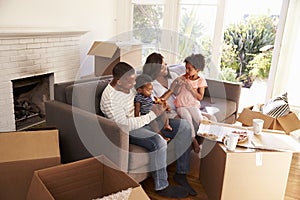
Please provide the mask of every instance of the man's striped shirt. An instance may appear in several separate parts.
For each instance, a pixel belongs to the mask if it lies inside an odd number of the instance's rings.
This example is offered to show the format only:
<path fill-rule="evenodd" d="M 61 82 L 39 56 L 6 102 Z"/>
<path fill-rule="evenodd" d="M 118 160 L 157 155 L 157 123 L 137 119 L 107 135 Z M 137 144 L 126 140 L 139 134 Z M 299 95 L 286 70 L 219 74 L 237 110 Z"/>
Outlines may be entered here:
<path fill-rule="evenodd" d="M 113 120 L 118 123 L 126 125 L 129 127 L 129 131 L 132 130 L 139 128 L 149 123 L 156 118 L 155 112 L 151 111 L 147 114 L 139 117 L 134 117 L 134 98 L 136 94 L 136 92 L 134 89 L 130 90 L 130 91 L 129 95 L 123 92 L 115 90 L 109 83 L 108 85 L 104 90 L 101 98 L 100 105 L 101 110 L 105 115 L 108 118 Z"/>

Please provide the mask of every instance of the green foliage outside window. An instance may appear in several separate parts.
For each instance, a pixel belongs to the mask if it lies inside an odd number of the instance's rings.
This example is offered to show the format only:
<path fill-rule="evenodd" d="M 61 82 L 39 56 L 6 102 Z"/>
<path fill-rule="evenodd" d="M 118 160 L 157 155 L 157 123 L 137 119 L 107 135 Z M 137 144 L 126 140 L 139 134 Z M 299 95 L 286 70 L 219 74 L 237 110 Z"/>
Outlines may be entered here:
<path fill-rule="evenodd" d="M 221 69 L 228 67 L 236 70 L 237 75 L 237 79 L 242 82 L 247 83 L 252 82 L 255 77 L 260 75 L 256 73 L 265 74 L 262 76 L 268 76 L 270 65 L 262 59 L 270 59 L 265 57 L 260 57 L 260 59 L 257 59 L 255 65 L 250 63 L 256 56 L 261 53 L 260 49 L 265 46 L 270 45 L 274 45 L 275 36 L 276 32 L 277 21 L 278 17 L 270 17 L 265 15 L 263 16 L 249 16 L 244 20 L 237 24 L 232 24 L 225 30 L 224 35 L 224 44 L 223 55 L 226 56 L 221 58 Z M 265 68 L 258 70 L 256 68 Z M 263 62 L 258 64 L 258 61 Z"/>

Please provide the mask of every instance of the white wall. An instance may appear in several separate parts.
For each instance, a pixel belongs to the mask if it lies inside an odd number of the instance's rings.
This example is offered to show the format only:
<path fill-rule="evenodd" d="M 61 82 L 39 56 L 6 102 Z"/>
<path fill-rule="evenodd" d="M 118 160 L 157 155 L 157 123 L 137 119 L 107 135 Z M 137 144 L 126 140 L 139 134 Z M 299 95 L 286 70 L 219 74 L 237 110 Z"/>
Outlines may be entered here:
<path fill-rule="evenodd" d="M 49 28 L 53 27 L 81 29 L 90 31 L 82 37 L 80 48 L 81 74 L 85 75 L 93 72 L 93 56 L 87 56 L 87 53 L 94 40 L 108 40 L 116 35 L 116 24 L 117 0 L 0 0 L 0 27 L 38 27 Z"/>

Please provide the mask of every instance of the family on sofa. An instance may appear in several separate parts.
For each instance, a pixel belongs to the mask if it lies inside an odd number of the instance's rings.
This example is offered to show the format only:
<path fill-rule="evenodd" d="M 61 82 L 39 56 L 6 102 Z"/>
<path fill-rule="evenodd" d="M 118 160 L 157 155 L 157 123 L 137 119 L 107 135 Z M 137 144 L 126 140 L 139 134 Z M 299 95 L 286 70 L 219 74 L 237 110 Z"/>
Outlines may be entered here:
<path fill-rule="evenodd" d="M 134 117 L 134 107 L 133 100 L 135 95 L 134 88 L 136 76 L 135 70 L 129 65 L 125 63 L 119 63 L 113 68 L 113 77 L 102 77 L 96 80 L 59 84 L 55 86 L 55 100 L 46 103 L 46 124 L 56 126 L 60 131 L 62 162 L 70 162 L 99 154 L 105 154 L 121 168 L 141 182 L 151 171 L 157 193 L 161 195 L 176 198 L 181 198 L 191 195 L 197 195 L 196 191 L 190 186 L 186 178 L 186 174 L 189 170 L 190 146 L 197 127 L 193 127 L 192 119 L 198 126 L 203 117 L 220 121 L 220 117 L 204 112 L 199 112 L 200 104 L 193 104 L 194 108 L 197 108 L 197 112 L 193 113 L 194 109 L 183 109 L 179 116 L 184 116 L 187 120 L 175 118 L 175 107 L 186 107 L 184 103 L 190 103 L 193 97 L 197 102 L 205 97 L 209 98 L 208 103 L 214 104 L 214 101 L 223 100 L 228 108 L 234 108 L 229 112 L 225 109 L 223 121 L 236 118 L 240 90 L 241 86 L 237 84 L 231 87 L 236 87 L 237 91 L 233 98 L 229 99 L 219 94 L 214 98 L 212 90 L 207 96 L 204 89 L 210 84 L 203 79 L 198 77 L 198 71 L 203 69 L 204 64 L 201 60 L 202 55 L 192 55 L 186 59 L 186 77 L 167 69 L 162 54 L 154 53 L 148 57 L 142 73 L 149 75 L 153 80 L 153 94 L 168 101 L 171 108 L 169 123 L 173 130 L 161 130 L 164 136 L 173 139 L 168 143 L 148 126 L 149 122 L 164 112 L 163 107 L 155 103 L 148 114 L 138 117 Z M 167 154 L 173 156 L 172 161 L 176 161 L 176 173 L 173 178 L 180 186 L 173 186 L 168 184 L 166 171 L 167 161 Z M 186 90 L 182 99 L 174 104 L 178 90 L 182 90 L 183 86 Z M 58 114 L 68 121 L 63 123 L 58 119 Z M 222 86 L 226 94 L 228 87 L 224 82 Z M 196 86 L 190 87 L 189 83 L 194 81 Z M 200 144 L 194 144 L 194 149 Z M 188 91 L 192 94 L 188 97 Z"/>

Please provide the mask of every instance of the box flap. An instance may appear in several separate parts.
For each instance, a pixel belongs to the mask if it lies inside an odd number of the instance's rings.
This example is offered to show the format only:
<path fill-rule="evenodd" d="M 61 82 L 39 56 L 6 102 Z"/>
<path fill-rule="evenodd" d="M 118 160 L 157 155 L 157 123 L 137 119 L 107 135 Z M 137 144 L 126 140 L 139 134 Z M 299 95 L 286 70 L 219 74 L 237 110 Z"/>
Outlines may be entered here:
<path fill-rule="evenodd" d="M 150 200 L 150 199 L 143 189 L 141 188 L 143 187 L 140 186 L 133 188 L 131 193 L 129 197 L 129 200 Z"/>
<path fill-rule="evenodd" d="M 105 42 L 95 41 L 92 46 L 88 53 L 88 55 L 92 55 L 104 57 L 108 58 L 112 58 L 116 51 L 117 51 L 118 47 L 115 43 Z"/>
<path fill-rule="evenodd" d="M 0 156 L 0 162 L 5 162 L 25 160 L 34 159 L 46 158 L 55 157 L 60 157 L 58 137 L 58 130 L 44 130 L 40 131 L 28 131 L 12 132 L 0 133 L 0 152 L 6 152 Z"/>
<path fill-rule="evenodd" d="M 282 117 L 277 118 L 278 123 L 280 124 L 283 130 L 287 133 L 289 133 L 295 130 L 300 129 L 300 121 L 296 115 L 295 113 L 291 112 L 287 115 Z"/>
<path fill-rule="evenodd" d="M 241 112 L 236 120 L 240 122 L 244 125 L 248 126 L 252 126 L 252 120 L 256 118 L 262 119 L 264 120 L 264 124 L 263 128 L 267 129 L 270 128 L 270 127 L 275 119 L 276 118 L 269 117 L 271 116 L 264 115 L 261 113 L 256 111 L 252 111 L 252 108 L 254 107 L 243 108 L 242 114 Z"/>
<path fill-rule="evenodd" d="M 27 200 L 42 200 L 40 199 L 47 200 L 54 200 L 53 196 L 51 194 L 47 189 L 46 187 L 41 180 L 39 176 L 37 171 L 35 171 L 33 175 L 31 183 L 30 188 L 27 194 Z"/>

